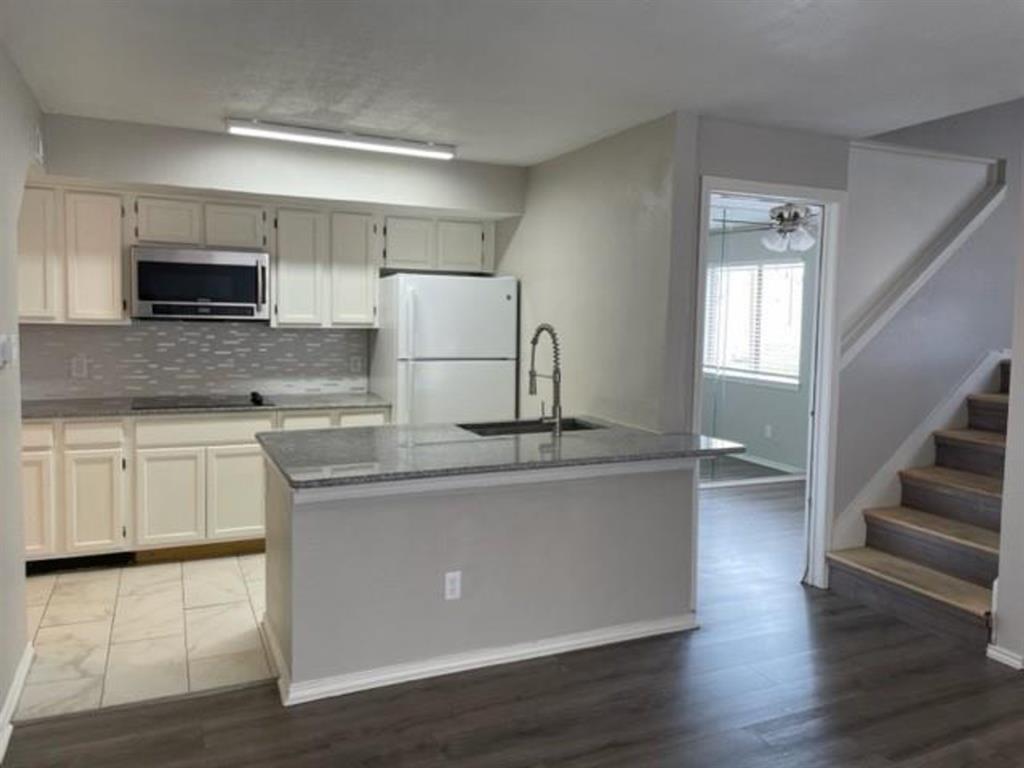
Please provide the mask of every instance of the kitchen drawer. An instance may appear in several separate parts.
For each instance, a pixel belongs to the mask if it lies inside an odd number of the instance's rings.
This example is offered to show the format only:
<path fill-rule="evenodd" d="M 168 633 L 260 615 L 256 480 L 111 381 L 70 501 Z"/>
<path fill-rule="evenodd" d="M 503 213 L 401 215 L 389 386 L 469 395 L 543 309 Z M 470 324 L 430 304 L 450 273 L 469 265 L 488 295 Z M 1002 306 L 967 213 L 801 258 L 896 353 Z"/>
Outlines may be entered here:
<path fill-rule="evenodd" d="M 334 411 L 299 411 L 297 412 L 283 412 L 281 418 L 281 429 L 286 430 L 321 429 L 329 428 L 335 425 Z"/>
<path fill-rule="evenodd" d="M 136 446 L 141 447 L 158 446 L 162 447 L 192 445 L 241 444 L 254 442 L 256 433 L 273 430 L 273 415 L 269 413 L 265 416 L 248 416 L 233 418 L 226 418 L 138 419 L 136 425 Z"/>
<path fill-rule="evenodd" d="M 22 449 L 39 449 L 52 448 L 54 444 L 54 426 L 50 423 L 30 423 L 22 425 Z"/>
<path fill-rule="evenodd" d="M 124 431 L 122 421 L 106 421 L 102 422 L 76 422 L 64 424 L 64 444 L 69 447 L 86 447 L 119 446 L 124 442 Z"/>
<path fill-rule="evenodd" d="M 385 411 L 375 411 L 373 412 L 362 412 L 348 413 L 342 412 L 340 419 L 340 427 L 353 427 L 376 426 L 387 424 L 387 417 Z"/>

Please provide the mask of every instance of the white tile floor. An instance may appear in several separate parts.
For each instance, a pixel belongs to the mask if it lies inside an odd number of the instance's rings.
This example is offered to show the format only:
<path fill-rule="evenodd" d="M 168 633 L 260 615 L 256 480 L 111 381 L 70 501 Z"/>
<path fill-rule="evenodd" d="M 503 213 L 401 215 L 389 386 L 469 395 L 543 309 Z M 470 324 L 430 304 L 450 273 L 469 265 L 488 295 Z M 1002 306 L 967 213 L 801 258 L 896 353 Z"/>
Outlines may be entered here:
<path fill-rule="evenodd" d="M 257 625 L 265 606 L 263 554 L 206 560 L 83 571 L 29 577 L 26 619 L 36 652 L 15 719 L 24 720 L 227 686 L 271 678 L 271 668 Z"/>

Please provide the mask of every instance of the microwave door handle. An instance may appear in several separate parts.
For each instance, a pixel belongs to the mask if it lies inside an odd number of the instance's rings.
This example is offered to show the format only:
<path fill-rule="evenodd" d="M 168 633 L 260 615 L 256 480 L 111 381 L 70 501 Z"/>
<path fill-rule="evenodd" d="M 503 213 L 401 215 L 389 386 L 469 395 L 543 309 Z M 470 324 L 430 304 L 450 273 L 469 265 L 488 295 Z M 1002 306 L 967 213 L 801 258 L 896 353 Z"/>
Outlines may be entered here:
<path fill-rule="evenodd" d="M 260 310 L 267 302 L 267 266 L 261 265 L 258 271 L 258 303 Z"/>

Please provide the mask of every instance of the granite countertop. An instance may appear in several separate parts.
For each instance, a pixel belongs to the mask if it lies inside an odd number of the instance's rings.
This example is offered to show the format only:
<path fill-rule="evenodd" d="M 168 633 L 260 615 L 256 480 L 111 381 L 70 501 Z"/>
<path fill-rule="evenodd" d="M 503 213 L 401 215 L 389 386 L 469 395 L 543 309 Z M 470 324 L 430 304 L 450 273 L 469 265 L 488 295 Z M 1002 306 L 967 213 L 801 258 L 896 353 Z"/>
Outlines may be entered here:
<path fill-rule="evenodd" d="M 744 452 L 743 445 L 706 436 L 685 433 L 659 434 L 618 425 L 591 417 L 581 418 L 601 428 L 564 433 L 555 441 L 549 433 L 482 437 L 453 425 L 411 426 L 405 425 L 264 433 L 256 435 L 265 452 L 294 489 L 361 484 L 471 474 L 664 459 L 704 457 Z"/>
<path fill-rule="evenodd" d="M 133 397 L 26 400 L 22 401 L 22 418 L 26 420 L 65 418 L 92 418 L 133 416 L 138 417 L 167 415 L 262 411 L 341 408 L 350 409 L 375 409 L 390 406 L 389 402 L 373 393 L 313 393 L 309 394 L 264 394 L 267 403 L 262 406 L 247 404 L 212 404 L 176 406 L 170 403 L 165 407 L 138 409 L 133 407 Z"/>

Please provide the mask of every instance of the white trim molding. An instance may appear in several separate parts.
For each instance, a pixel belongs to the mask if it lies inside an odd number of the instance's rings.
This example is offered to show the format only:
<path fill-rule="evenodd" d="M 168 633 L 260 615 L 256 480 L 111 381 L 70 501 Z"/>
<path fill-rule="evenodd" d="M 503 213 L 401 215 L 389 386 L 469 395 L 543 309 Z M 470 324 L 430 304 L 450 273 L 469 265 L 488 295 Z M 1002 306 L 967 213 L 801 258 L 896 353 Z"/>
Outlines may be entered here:
<path fill-rule="evenodd" d="M 545 639 L 471 651 L 312 680 L 292 682 L 272 631 L 267 632 L 279 674 L 278 685 L 283 705 L 289 706 L 366 690 L 466 671 L 648 637 L 693 630 L 698 627 L 695 613 L 689 613 L 660 619 L 630 623 L 594 630 L 568 634 Z"/>
<path fill-rule="evenodd" d="M 996 645 L 988 644 L 986 652 L 986 656 L 990 659 L 1018 671 L 1024 670 L 1024 657 L 1018 654 Z"/>
<path fill-rule="evenodd" d="M 34 655 L 34 648 L 31 642 L 27 644 L 16 668 L 5 698 L 0 709 L 0 764 L 2 764 L 13 730 L 12 722 L 20 700 Z"/>
<path fill-rule="evenodd" d="M 1007 187 L 1005 161 L 1001 160 L 945 154 L 871 142 L 856 142 L 852 146 L 875 150 L 926 156 L 972 163 L 988 166 L 989 181 L 981 192 L 959 211 L 952 221 L 937 234 L 886 287 L 876 300 L 863 310 L 842 337 L 840 368 L 847 367 L 957 251 L 1005 199 Z"/>
<path fill-rule="evenodd" d="M 818 298 L 813 319 L 815 332 L 811 350 L 815 360 L 808 417 L 809 427 L 807 469 L 806 541 L 807 555 L 803 582 L 811 586 L 826 589 L 828 574 L 826 558 L 831 536 L 835 443 L 834 429 L 837 417 L 837 398 L 840 345 L 836 297 L 840 247 L 848 196 L 844 190 L 762 182 L 705 175 L 701 177 L 701 205 L 698 251 L 698 271 L 694 300 L 696 317 L 694 339 L 693 424 L 701 424 L 703 377 L 703 346 L 707 255 L 710 217 L 708 213 L 712 193 L 728 193 L 783 198 L 790 201 L 822 206 L 824 210 L 821 232 L 822 247 L 817 286 Z"/>

